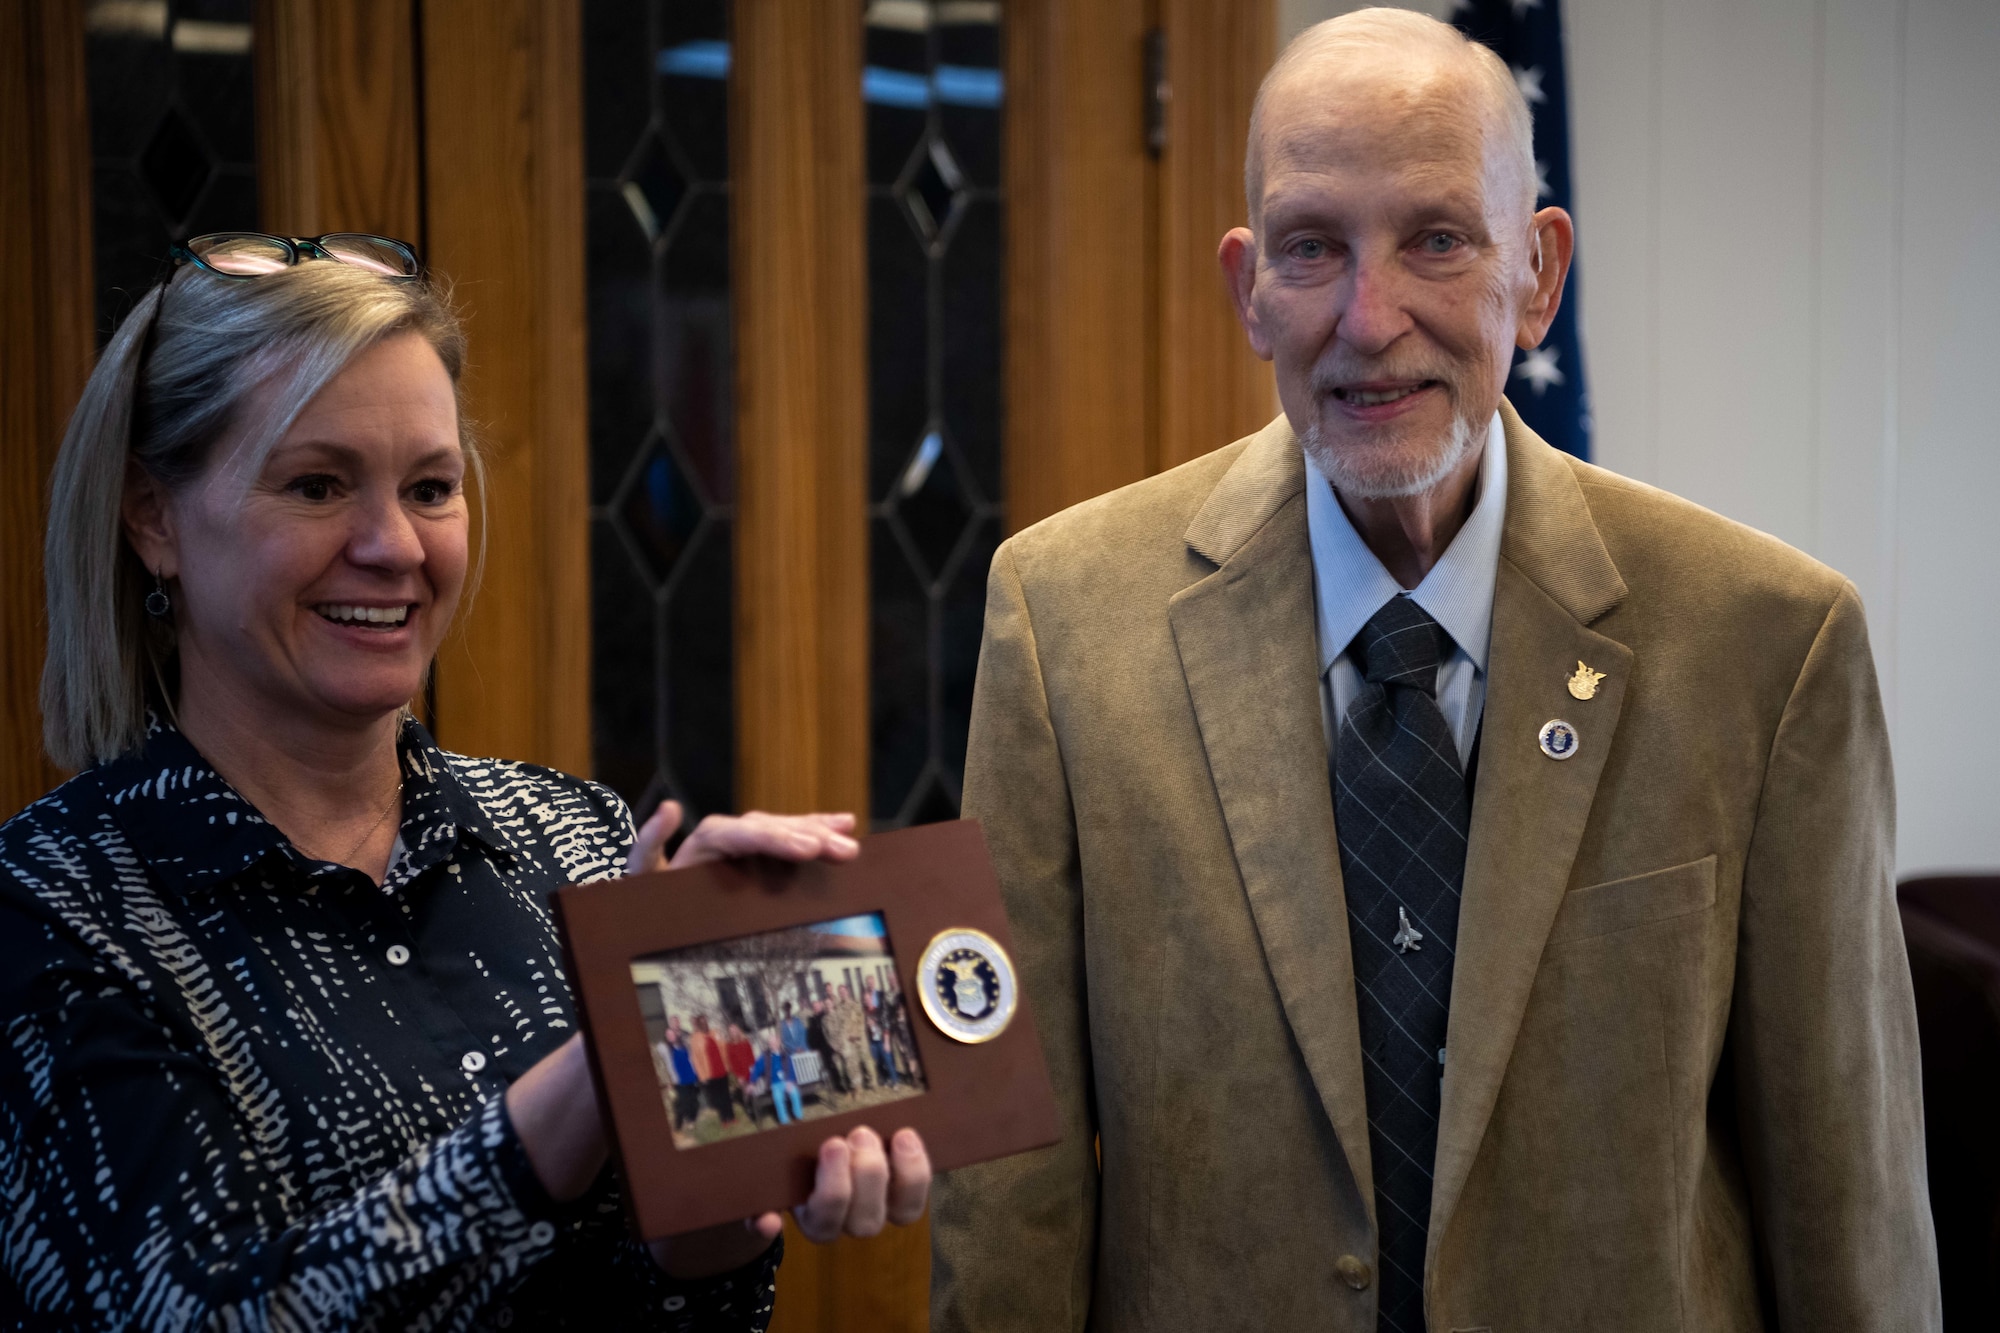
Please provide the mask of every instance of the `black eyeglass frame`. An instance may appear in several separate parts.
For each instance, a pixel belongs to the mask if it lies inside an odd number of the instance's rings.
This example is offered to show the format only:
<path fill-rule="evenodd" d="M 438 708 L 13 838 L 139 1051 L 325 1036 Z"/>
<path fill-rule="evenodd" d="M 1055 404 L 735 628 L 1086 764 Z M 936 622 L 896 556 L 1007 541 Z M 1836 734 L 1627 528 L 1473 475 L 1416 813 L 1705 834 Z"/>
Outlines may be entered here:
<path fill-rule="evenodd" d="M 347 238 L 386 246 L 406 259 L 411 271 L 404 273 L 381 273 L 381 277 L 397 281 L 415 281 L 424 277 L 424 264 L 413 247 L 401 240 L 370 233 L 336 232 L 314 237 L 288 237 L 251 231 L 225 231 L 200 234 L 170 248 L 170 258 L 175 265 L 188 263 L 218 277 L 247 280 L 263 277 L 266 273 L 235 273 L 216 267 L 190 248 L 200 242 L 245 239 L 270 242 L 282 248 L 287 257 L 286 267 L 294 266 L 309 258 L 345 263 L 353 262 L 328 249 L 326 243 Z"/>

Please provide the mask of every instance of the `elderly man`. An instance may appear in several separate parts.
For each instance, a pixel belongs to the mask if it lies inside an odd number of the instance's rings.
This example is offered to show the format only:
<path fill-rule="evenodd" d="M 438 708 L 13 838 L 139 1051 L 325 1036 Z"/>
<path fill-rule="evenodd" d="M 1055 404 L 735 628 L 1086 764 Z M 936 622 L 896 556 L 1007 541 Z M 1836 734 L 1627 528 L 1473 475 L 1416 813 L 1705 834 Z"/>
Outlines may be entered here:
<path fill-rule="evenodd" d="M 1938 1327 L 1913 1010 L 1892 888 L 1890 760 L 1859 600 L 1845 579 L 1767 537 L 1552 451 L 1501 398 L 1514 348 L 1536 346 L 1556 313 L 1573 244 L 1570 218 L 1536 203 L 1528 112 L 1502 63 L 1432 19 L 1378 9 L 1321 24 L 1288 48 L 1260 91 L 1246 169 L 1252 227 L 1224 237 L 1220 254 L 1253 348 L 1275 363 L 1284 416 L 1255 436 L 1016 535 L 994 559 L 963 804 L 986 823 L 1066 1125 L 1058 1148 L 957 1173 L 936 1200 L 935 1329 L 1002 1330 L 1908 1330 Z"/>

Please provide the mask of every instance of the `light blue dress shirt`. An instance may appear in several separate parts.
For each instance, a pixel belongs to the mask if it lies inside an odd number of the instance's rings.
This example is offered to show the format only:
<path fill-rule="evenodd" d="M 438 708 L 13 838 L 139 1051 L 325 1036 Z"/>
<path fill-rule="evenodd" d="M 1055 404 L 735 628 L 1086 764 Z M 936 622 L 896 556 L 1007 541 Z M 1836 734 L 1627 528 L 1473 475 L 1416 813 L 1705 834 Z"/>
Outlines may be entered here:
<path fill-rule="evenodd" d="M 1456 742 L 1462 765 L 1469 762 L 1483 707 L 1495 585 L 1505 515 L 1507 472 L 1504 432 L 1497 412 L 1491 422 L 1478 477 L 1478 495 L 1472 512 L 1436 565 L 1409 595 L 1447 631 L 1455 645 L 1438 670 L 1437 701 Z M 1364 681 L 1346 649 L 1370 618 L 1391 598 L 1405 592 L 1363 540 L 1339 504 L 1330 482 L 1307 454 L 1307 515 L 1313 567 L 1324 723 L 1330 755 L 1349 708 Z"/>

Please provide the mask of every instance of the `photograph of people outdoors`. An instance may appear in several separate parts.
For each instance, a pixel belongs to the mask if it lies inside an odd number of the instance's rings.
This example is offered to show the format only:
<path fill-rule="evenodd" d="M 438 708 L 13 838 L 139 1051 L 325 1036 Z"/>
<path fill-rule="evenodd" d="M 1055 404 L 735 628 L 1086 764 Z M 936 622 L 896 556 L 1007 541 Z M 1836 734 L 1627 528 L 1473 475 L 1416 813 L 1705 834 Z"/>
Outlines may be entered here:
<path fill-rule="evenodd" d="M 658 953 L 632 961 L 631 970 L 676 1148 L 687 1148 L 918 1095 L 925 1090 L 908 1011 L 881 914 L 866 914 Z"/>

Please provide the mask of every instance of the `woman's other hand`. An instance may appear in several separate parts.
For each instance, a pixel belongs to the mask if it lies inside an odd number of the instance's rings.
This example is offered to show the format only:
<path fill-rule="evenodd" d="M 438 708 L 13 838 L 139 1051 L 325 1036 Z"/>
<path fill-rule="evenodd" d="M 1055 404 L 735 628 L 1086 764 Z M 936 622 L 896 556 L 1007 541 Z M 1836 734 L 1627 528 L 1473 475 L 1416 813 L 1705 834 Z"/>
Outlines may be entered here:
<path fill-rule="evenodd" d="M 886 1223 L 903 1227 L 917 1221 L 925 1212 L 932 1175 L 929 1157 L 918 1133 L 906 1128 L 896 1132 L 886 1150 L 877 1133 L 863 1125 L 842 1138 L 829 1138 L 820 1147 L 814 1193 L 793 1212 L 800 1229 L 814 1243 L 826 1244 L 845 1234 L 864 1237 L 878 1234 Z M 767 1214 L 755 1223 L 768 1237 L 777 1235 L 776 1214 Z"/>
<path fill-rule="evenodd" d="M 664 801 L 640 828 L 626 868 L 629 875 L 702 864 L 732 857 L 763 855 L 797 861 L 820 859 L 845 862 L 859 853 L 859 843 L 851 836 L 857 824 L 850 813 L 818 813 L 802 815 L 774 815 L 755 810 L 740 816 L 711 815 L 699 823 L 669 862 L 664 847 L 683 820 L 683 807 L 677 801 Z"/>
<path fill-rule="evenodd" d="M 829 1243 L 844 1234 L 865 1237 L 878 1234 L 886 1224 L 909 1226 L 924 1215 L 932 1178 L 929 1157 L 918 1133 L 907 1128 L 897 1131 L 886 1147 L 874 1130 L 862 1125 L 845 1136 L 825 1139 L 819 1152 L 814 1192 L 793 1214 L 800 1230 L 813 1243 Z M 740 1223 L 726 1224 L 652 1243 L 654 1259 L 671 1275 L 685 1279 L 711 1276 L 745 1265 L 762 1253 L 782 1230 L 782 1215 L 772 1212 Z"/>

